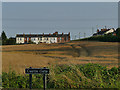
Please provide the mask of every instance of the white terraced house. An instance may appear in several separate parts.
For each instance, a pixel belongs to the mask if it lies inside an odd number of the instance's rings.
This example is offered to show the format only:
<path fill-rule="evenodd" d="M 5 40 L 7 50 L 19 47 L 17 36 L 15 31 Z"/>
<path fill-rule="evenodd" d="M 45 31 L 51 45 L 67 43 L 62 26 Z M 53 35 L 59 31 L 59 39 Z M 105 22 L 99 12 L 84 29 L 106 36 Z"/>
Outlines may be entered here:
<path fill-rule="evenodd" d="M 30 42 L 28 41 L 31 41 L 37 44 L 42 43 L 50 43 L 48 44 L 53 43 L 60 43 L 69 42 L 70 40 L 70 32 L 67 34 L 65 34 L 61 33 L 63 34 L 58 34 L 58 32 L 56 32 L 52 34 L 43 34 L 45 33 L 41 34 L 17 34 L 16 37 L 16 43 L 21 44 L 19 43 L 25 44 Z"/>

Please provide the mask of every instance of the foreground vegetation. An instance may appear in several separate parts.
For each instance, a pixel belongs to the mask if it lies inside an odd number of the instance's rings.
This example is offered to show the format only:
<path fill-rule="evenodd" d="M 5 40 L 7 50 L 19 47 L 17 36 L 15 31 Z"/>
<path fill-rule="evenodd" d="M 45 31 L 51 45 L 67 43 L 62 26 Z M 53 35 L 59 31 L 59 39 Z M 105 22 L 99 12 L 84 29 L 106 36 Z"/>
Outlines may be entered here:
<path fill-rule="evenodd" d="M 112 69 L 107 69 L 107 68 L 97 64 L 93 64 L 89 63 L 90 64 L 78 65 L 59 65 L 47 67 L 50 68 L 50 73 L 47 77 L 47 88 L 62 88 L 60 89 L 67 88 L 119 88 L 120 90 L 120 74 L 119 76 L 120 71 L 120 67 L 116 68 L 117 67 L 110 68 Z M 19 75 L 14 72 L 14 71 L 11 70 L 7 73 L 3 72 L 2 77 L 2 84 L 3 88 L 29 88 L 29 75 Z M 33 75 L 32 88 L 43 88 L 43 84 L 42 75 Z"/>

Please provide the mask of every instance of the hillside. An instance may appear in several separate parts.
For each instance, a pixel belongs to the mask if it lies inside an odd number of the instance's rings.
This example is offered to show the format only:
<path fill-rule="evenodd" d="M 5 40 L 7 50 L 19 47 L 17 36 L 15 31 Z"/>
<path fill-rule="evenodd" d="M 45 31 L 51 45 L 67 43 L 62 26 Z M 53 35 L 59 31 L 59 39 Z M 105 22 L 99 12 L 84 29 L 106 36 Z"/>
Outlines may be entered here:
<path fill-rule="evenodd" d="M 8 72 L 10 68 L 21 74 L 25 73 L 24 72 L 24 69 L 31 66 L 32 67 L 36 68 L 41 67 L 48 67 L 52 65 L 54 66 L 55 65 L 74 64 L 76 65 L 90 63 L 97 63 L 101 65 L 106 66 L 109 68 L 113 67 L 114 66 L 118 67 L 118 44 L 117 42 L 111 43 L 113 42 L 95 42 L 79 41 L 75 41 L 73 42 L 62 44 L 41 44 L 37 45 L 33 44 L 19 45 L 10 45 L 2 46 L 2 69 L 4 72 Z"/>

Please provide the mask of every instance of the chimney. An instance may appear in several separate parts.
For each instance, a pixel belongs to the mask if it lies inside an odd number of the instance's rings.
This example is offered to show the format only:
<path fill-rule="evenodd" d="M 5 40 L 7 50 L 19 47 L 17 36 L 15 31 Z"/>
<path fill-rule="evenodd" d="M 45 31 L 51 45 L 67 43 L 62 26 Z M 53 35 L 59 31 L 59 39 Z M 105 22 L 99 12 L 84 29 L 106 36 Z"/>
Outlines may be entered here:
<path fill-rule="evenodd" d="M 49 36 L 51 36 L 51 33 L 49 33 Z"/>
<path fill-rule="evenodd" d="M 70 35 L 70 31 L 68 34 Z"/>
<path fill-rule="evenodd" d="M 101 31 L 104 31 L 104 29 L 101 29 Z"/>
<path fill-rule="evenodd" d="M 30 32 L 30 36 L 31 38 L 31 34 Z"/>
<path fill-rule="evenodd" d="M 43 35 L 44 37 L 44 32 Z"/>
<path fill-rule="evenodd" d="M 25 37 L 25 34 L 23 32 L 23 37 Z"/>
<path fill-rule="evenodd" d="M 55 33 L 52 34 L 55 35 Z"/>
<path fill-rule="evenodd" d="M 56 30 L 55 34 L 58 35 L 58 32 Z"/>
<path fill-rule="evenodd" d="M 101 29 L 101 31 L 107 31 L 109 29 Z"/>
<path fill-rule="evenodd" d="M 62 36 L 64 34 L 62 31 Z"/>
<path fill-rule="evenodd" d="M 99 29 L 97 29 L 97 34 L 99 31 Z"/>

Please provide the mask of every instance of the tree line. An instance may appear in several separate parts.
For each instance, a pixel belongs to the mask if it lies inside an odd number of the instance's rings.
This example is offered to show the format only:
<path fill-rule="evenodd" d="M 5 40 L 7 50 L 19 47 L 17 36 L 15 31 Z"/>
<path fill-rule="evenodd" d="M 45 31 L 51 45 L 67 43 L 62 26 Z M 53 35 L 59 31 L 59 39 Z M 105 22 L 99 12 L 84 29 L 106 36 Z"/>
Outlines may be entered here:
<path fill-rule="evenodd" d="M 87 38 L 81 39 L 79 40 L 84 40 L 97 41 L 110 42 L 120 42 L 120 28 L 117 28 L 115 32 L 116 34 L 116 36 L 115 36 L 111 34 L 104 35 L 100 36 L 94 36 Z M 0 44 L 3 45 L 16 45 L 16 38 L 11 37 L 9 38 L 8 39 L 4 31 L 2 31 L 0 39 Z M 34 42 L 31 42 L 33 41 L 29 42 L 30 44 Z"/>
<path fill-rule="evenodd" d="M 8 38 L 7 37 L 4 31 L 2 31 L 0 39 L 1 43 L 1 45 L 15 45 L 16 43 L 16 39 L 12 37 Z"/>

